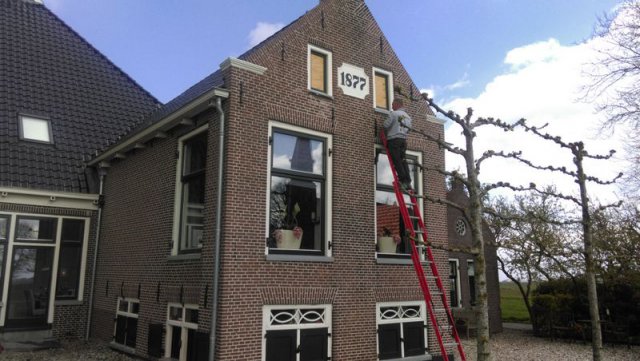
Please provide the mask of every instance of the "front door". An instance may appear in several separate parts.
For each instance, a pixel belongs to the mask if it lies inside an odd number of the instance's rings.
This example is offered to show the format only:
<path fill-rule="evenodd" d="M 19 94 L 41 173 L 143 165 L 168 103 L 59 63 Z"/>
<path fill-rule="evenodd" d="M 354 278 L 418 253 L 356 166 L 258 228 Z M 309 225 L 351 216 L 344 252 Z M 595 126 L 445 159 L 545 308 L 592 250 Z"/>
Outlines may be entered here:
<path fill-rule="evenodd" d="M 47 325 L 47 318 L 48 314 L 54 249 L 50 247 L 34 246 L 15 246 L 13 252 L 5 328 L 39 328 Z"/>

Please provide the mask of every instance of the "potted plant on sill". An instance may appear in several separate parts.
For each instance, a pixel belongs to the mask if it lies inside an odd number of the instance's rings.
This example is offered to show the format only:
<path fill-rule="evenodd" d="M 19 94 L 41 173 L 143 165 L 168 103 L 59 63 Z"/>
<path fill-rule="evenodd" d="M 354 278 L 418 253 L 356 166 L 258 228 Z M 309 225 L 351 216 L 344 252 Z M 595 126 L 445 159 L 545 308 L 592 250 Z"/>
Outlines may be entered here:
<path fill-rule="evenodd" d="M 397 247 L 401 240 L 400 236 L 396 234 L 397 235 L 392 235 L 392 233 L 387 227 L 383 227 L 382 231 L 378 235 L 377 241 L 378 245 L 378 249 L 380 253 L 396 253 Z"/>
<path fill-rule="evenodd" d="M 297 225 L 297 216 L 301 210 L 299 204 L 295 203 L 291 212 L 285 214 L 282 220 L 281 228 L 276 229 L 272 234 L 273 238 L 275 239 L 277 248 L 282 249 L 300 249 L 303 233 L 303 229 Z"/>

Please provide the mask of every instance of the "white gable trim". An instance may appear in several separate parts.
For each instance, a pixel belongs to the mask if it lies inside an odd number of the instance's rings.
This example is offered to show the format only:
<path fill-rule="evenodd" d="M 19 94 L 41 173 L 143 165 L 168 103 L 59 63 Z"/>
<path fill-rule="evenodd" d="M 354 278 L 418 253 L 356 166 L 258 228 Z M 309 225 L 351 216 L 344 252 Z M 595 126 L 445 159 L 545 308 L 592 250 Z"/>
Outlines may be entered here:
<path fill-rule="evenodd" d="M 8 203 L 25 205 L 70 208 L 88 210 L 97 210 L 99 194 L 91 194 L 53 191 L 26 189 L 28 188 L 0 187 L 0 203 Z"/>
<path fill-rule="evenodd" d="M 233 57 L 229 57 L 223 61 L 220 65 L 220 70 L 225 70 L 230 67 L 233 67 L 251 72 L 259 75 L 263 75 L 266 72 L 267 68 L 253 63 L 249 62 Z"/>

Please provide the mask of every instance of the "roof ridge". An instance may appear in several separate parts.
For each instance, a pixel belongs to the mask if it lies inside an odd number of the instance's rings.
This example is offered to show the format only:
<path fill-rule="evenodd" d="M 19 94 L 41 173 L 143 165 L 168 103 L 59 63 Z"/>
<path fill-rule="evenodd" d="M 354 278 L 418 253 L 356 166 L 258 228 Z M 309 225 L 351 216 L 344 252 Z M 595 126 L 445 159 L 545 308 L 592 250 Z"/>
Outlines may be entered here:
<path fill-rule="evenodd" d="M 116 71 L 123 75 L 125 78 L 149 97 L 151 98 L 156 105 L 165 105 L 160 101 L 152 94 L 128 74 L 118 66 L 105 55 L 71 27 L 63 20 L 54 13 L 43 3 L 32 2 L 32 5 L 37 6 L 42 6 L 45 10 L 48 13 L 57 21 L 87 46 L 88 46 L 90 50 L 107 62 L 109 66 L 113 67 Z"/>

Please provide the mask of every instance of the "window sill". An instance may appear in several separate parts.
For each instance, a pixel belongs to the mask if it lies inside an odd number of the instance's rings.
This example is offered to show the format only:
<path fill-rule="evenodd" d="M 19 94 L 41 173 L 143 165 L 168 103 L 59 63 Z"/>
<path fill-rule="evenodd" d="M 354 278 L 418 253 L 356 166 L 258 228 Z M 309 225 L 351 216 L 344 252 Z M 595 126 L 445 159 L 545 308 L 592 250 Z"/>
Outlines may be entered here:
<path fill-rule="evenodd" d="M 377 264 L 382 264 L 403 265 L 412 265 L 413 263 L 412 259 L 410 257 L 407 253 L 406 257 L 386 257 L 378 255 L 376 259 Z M 423 260 L 422 259 L 421 264 L 426 265 L 428 264 L 428 261 Z"/>
<path fill-rule="evenodd" d="M 308 92 L 314 95 L 326 98 L 332 100 L 334 99 L 332 95 L 315 90 L 311 89 L 308 89 Z"/>
<path fill-rule="evenodd" d="M 390 114 L 390 111 L 387 109 L 378 108 L 374 108 L 374 110 L 377 114 L 378 113 L 386 115 Z"/>
<path fill-rule="evenodd" d="M 201 253 L 189 253 L 185 254 L 181 254 L 169 255 L 168 258 L 169 261 L 182 261 L 195 260 L 199 260 L 201 257 Z"/>
<path fill-rule="evenodd" d="M 334 261 L 333 257 L 325 256 L 306 255 L 288 254 L 269 254 L 265 256 L 267 261 L 282 262 L 290 261 L 295 262 L 308 262 L 331 263 Z"/>
<path fill-rule="evenodd" d="M 384 361 L 428 361 L 432 360 L 432 356 L 430 354 L 427 354 L 423 355 L 412 356 L 401 358 L 387 359 Z"/>
<path fill-rule="evenodd" d="M 56 300 L 55 302 L 55 306 L 74 306 L 83 305 L 84 303 L 83 301 L 73 300 Z"/>
<path fill-rule="evenodd" d="M 122 345 L 112 341 L 112 342 L 109 343 L 109 347 L 118 351 L 129 354 L 133 355 L 137 354 L 136 353 L 135 349 L 124 345 Z"/>

